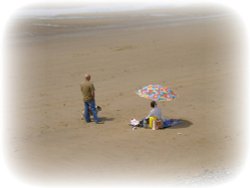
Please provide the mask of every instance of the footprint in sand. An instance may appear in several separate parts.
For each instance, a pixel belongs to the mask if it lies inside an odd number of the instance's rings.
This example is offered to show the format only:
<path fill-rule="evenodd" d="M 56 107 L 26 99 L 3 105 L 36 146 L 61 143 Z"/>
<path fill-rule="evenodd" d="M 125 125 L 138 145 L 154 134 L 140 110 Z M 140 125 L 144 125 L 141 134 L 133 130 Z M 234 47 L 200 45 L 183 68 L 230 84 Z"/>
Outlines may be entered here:
<path fill-rule="evenodd" d="M 51 128 L 50 127 L 49 125 L 45 125 L 41 127 L 42 130 L 47 129 Z"/>
<path fill-rule="evenodd" d="M 124 69 L 123 72 L 125 73 L 129 73 L 130 71 L 126 69 Z"/>
<path fill-rule="evenodd" d="M 113 48 L 115 52 L 116 51 L 120 51 L 129 50 L 135 48 L 135 47 L 131 45 L 129 45 L 125 46 L 117 47 Z"/>
<path fill-rule="evenodd" d="M 49 95 L 45 92 L 41 92 L 40 95 L 42 97 Z"/>
<path fill-rule="evenodd" d="M 61 123 L 60 121 L 59 126 L 64 127 L 68 127 L 68 123 L 62 122 Z"/>
<path fill-rule="evenodd" d="M 78 53 L 72 54 L 72 57 L 79 57 L 83 56 L 87 56 L 91 53 L 85 52 L 81 53 Z"/>

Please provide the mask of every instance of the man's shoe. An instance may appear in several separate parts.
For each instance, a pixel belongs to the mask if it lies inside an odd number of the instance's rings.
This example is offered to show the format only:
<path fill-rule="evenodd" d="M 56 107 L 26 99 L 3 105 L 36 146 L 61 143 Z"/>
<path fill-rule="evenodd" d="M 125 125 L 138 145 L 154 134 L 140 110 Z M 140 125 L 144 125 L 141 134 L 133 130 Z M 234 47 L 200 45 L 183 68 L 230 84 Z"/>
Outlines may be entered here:
<path fill-rule="evenodd" d="M 104 124 L 104 122 L 102 121 L 98 121 L 100 122 L 96 122 L 96 124 Z"/>

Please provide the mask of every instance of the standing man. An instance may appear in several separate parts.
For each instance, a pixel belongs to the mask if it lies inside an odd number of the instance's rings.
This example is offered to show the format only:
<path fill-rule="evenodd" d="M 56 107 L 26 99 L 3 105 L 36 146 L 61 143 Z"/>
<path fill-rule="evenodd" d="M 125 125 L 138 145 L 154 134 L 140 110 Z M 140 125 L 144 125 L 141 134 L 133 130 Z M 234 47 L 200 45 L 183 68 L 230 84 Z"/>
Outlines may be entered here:
<path fill-rule="evenodd" d="M 93 83 L 89 80 L 91 80 L 91 76 L 89 74 L 85 74 L 85 81 L 80 84 L 81 91 L 83 96 L 84 106 L 84 112 L 83 116 L 84 116 L 86 122 L 89 123 L 90 121 L 90 115 L 89 110 L 91 110 L 94 118 L 94 120 L 97 124 L 102 123 L 99 119 L 97 115 L 95 100 L 95 89 Z"/>

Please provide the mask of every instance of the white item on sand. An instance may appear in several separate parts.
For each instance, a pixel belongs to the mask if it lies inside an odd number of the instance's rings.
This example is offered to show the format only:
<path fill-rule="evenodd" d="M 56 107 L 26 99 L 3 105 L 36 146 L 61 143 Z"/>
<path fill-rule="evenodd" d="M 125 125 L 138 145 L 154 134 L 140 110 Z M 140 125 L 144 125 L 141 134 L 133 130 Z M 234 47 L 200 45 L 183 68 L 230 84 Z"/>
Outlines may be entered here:
<path fill-rule="evenodd" d="M 135 126 L 139 125 L 139 121 L 133 118 L 132 120 L 131 118 L 130 125 Z"/>
<path fill-rule="evenodd" d="M 137 129 L 138 128 L 134 127 L 132 129 L 133 131 Z"/>

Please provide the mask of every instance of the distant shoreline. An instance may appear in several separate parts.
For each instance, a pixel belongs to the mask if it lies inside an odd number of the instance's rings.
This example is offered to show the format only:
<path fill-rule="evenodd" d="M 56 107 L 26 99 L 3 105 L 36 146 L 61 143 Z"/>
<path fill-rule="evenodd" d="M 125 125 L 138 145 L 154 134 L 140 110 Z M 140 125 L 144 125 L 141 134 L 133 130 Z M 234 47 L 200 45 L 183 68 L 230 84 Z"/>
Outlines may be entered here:
<path fill-rule="evenodd" d="M 158 3 L 160 2 L 150 3 L 116 3 L 97 3 L 85 4 L 73 5 L 69 4 L 61 5 L 60 4 L 54 5 L 50 4 L 46 5 L 38 5 L 29 7 L 22 9 L 18 12 L 17 16 L 30 18 L 39 17 L 46 17 L 57 16 L 75 14 L 88 14 L 86 15 L 95 14 L 102 14 L 117 13 L 128 12 L 143 11 L 152 9 L 167 8 L 175 7 L 174 3 L 170 1 L 169 2 L 164 2 Z"/>
<path fill-rule="evenodd" d="M 186 24 L 195 24 L 196 22 L 227 18 L 233 15 L 225 10 L 219 11 L 212 8 L 205 9 L 192 8 L 188 9 L 176 8 L 162 8 L 160 9 L 129 12 L 110 13 L 98 14 L 73 14 L 53 16 L 44 17 L 22 18 L 22 17 L 15 20 L 16 22 L 12 24 L 13 26 L 8 35 L 13 38 L 12 42 L 19 41 L 29 41 L 34 39 L 37 40 L 49 38 L 57 36 L 58 37 L 77 35 L 91 34 L 91 32 L 102 31 L 113 29 L 117 30 L 124 29 L 141 29 L 165 26 L 174 26 Z"/>

